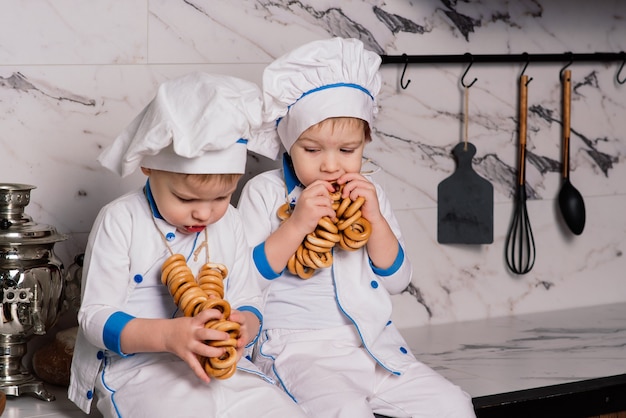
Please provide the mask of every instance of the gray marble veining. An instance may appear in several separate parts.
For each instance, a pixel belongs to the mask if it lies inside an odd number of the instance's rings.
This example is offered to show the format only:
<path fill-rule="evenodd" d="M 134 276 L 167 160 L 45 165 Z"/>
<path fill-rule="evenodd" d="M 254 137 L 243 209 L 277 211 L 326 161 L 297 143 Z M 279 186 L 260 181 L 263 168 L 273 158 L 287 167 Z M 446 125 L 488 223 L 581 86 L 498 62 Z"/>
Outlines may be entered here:
<path fill-rule="evenodd" d="M 100 168 L 95 159 L 151 97 L 160 81 L 195 70 L 232 74 L 260 83 L 263 67 L 274 58 L 307 41 L 334 36 L 354 36 L 380 54 L 478 54 L 590 52 L 617 52 L 626 50 L 626 4 L 617 0 L 482 2 L 378 0 L 339 1 L 207 0 L 103 0 L 87 5 L 79 0 L 65 0 L 52 3 L 11 2 L 2 6 L 5 19 L 0 27 L 0 139 L 3 151 L 0 181 L 35 184 L 29 213 L 37 222 L 51 224 L 72 237 L 57 248 L 66 265 L 82 250 L 97 210 L 115 197 L 143 183 L 141 173 L 122 180 Z M 517 81 L 523 66 L 515 64 L 472 65 L 467 80 L 478 80 L 469 90 L 468 139 L 477 147 L 473 168 L 494 186 L 494 244 L 477 246 L 437 244 L 437 185 L 456 169 L 450 150 L 464 138 L 463 91 L 459 83 L 466 66 L 449 64 L 409 65 L 404 76 L 411 82 L 407 89 L 400 88 L 401 65 L 384 65 L 380 109 L 374 130 L 374 141 L 366 147 L 367 167 L 384 186 L 395 208 L 407 240 L 406 249 L 415 266 L 413 284 L 395 299 L 394 321 L 405 328 L 426 324 L 441 324 L 581 306 L 609 304 L 626 300 L 625 262 L 626 156 L 626 87 L 615 80 L 620 63 L 572 63 L 572 100 L 571 180 L 583 194 L 588 215 L 585 230 L 578 238 L 569 233 L 556 207 L 561 165 L 561 93 L 558 73 L 566 63 L 530 63 L 525 72 L 533 79 L 529 86 L 527 185 L 529 213 L 537 245 L 537 262 L 530 273 L 519 277 L 509 272 L 504 261 L 504 240 L 513 210 L 518 136 Z M 276 164 L 251 154 L 248 177 Z"/>
<path fill-rule="evenodd" d="M 611 376 L 626 373 L 626 303 L 529 314 L 516 316 L 405 329 L 404 333 L 415 354 L 419 359 L 460 384 L 474 397 Z"/>

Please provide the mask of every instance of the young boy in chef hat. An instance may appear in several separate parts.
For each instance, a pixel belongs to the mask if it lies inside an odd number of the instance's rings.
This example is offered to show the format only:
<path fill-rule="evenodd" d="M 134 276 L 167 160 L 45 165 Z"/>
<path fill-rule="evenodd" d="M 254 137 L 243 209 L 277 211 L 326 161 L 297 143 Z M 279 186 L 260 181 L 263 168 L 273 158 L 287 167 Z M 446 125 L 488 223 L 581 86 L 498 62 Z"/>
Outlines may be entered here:
<path fill-rule="evenodd" d="M 95 220 L 86 248 L 78 335 L 71 370 L 69 398 L 85 412 L 89 412 L 93 395 L 98 397 L 97 407 L 105 417 L 168 417 L 285 416 L 304 417 L 302 410 L 241 354 L 257 339 L 261 321 L 259 288 L 249 269 L 249 253 L 239 215 L 229 202 L 245 167 L 250 131 L 261 122 L 261 92 L 255 84 L 232 77 L 193 73 L 162 83 L 156 96 L 99 158 L 101 165 L 124 177 L 139 168 L 148 177 L 144 186 L 115 200 L 104 207 Z M 194 276 L 206 262 L 223 264 L 229 271 L 224 281 L 227 299 L 233 309 L 229 319 L 240 324 L 241 332 L 236 344 L 239 371 L 227 379 L 208 378 L 198 358 L 221 357 L 226 349 L 206 345 L 206 341 L 230 339 L 226 332 L 205 328 L 205 323 L 223 315 L 218 309 L 207 309 L 190 318 L 182 316 L 166 286 L 161 281 L 161 265 L 173 254 L 182 254 Z"/>
<path fill-rule="evenodd" d="M 391 320 L 392 303 L 389 295 L 401 293 L 411 281 L 412 269 L 404 250 L 400 228 L 382 189 L 370 176 L 360 174 L 364 147 L 370 140 L 370 129 L 377 110 L 376 98 L 381 86 L 379 55 L 365 49 L 359 40 L 335 38 L 309 43 L 277 59 L 264 70 L 263 81 L 265 129 L 257 136 L 275 156 L 281 142 L 284 147 L 283 168 L 258 175 L 246 184 L 238 204 L 253 251 L 253 263 L 264 278 L 266 301 L 263 330 L 254 362 L 278 380 L 286 392 L 312 417 L 371 417 L 374 413 L 396 417 L 474 417 L 474 411 L 469 395 L 415 358 Z M 342 187 L 342 198 L 365 198 L 361 215 L 371 224 L 371 234 L 365 246 L 351 252 L 334 246 L 331 267 L 317 269 L 306 281 L 290 272 L 290 259 L 310 233 L 315 232 L 322 217 L 336 218 L 331 197 L 338 185 Z M 291 205 L 290 216 L 282 222 L 276 212 L 286 201 Z"/>

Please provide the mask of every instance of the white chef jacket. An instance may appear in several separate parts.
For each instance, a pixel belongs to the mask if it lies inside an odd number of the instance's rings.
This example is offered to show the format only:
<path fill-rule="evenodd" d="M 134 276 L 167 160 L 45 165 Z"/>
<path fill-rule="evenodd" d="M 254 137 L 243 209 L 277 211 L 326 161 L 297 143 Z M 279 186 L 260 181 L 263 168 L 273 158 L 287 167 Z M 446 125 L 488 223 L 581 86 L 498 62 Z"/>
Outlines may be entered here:
<path fill-rule="evenodd" d="M 93 395 L 94 383 L 102 368 L 104 359 L 108 356 L 121 357 L 132 364 L 135 356 L 121 353 L 119 338 L 124 325 L 134 317 L 149 318 L 170 318 L 176 315 L 177 309 L 167 288 L 161 282 L 161 266 L 170 254 L 157 228 L 162 232 L 173 252 L 185 255 L 192 271 L 197 273 L 206 260 L 204 250 L 200 251 L 197 261 L 191 253 L 204 239 L 204 232 L 190 235 L 177 233 L 176 229 L 161 219 L 153 203 L 149 204 L 149 184 L 147 184 L 148 194 L 141 189 L 128 193 L 105 206 L 97 216 L 88 240 L 83 271 L 82 300 L 78 315 L 79 329 L 71 367 L 71 380 L 67 396 L 84 411 L 89 412 Z M 236 209 L 230 206 L 221 220 L 207 227 L 210 261 L 223 264 L 229 269 L 225 284 L 225 297 L 234 309 L 252 312 L 262 321 L 258 280 L 250 278 L 249 248 L 246 243 L 240 217 Z M 245 356 L 238 364 L 238 369 L 263 375 Z M 188 367 L 181 359 L 182 367 Z M 164 386 L 174 382 L 163 382 Z"/>
<path fill-rule="evenodd" d="M 400 244 L 398 255 L 393 265 L 387 269 L 379 269 L 372 265 L 364 248 L 354 251 L 334 250 L 332 270 L 336 300 L 341 310 L 350 322 L 354 324 L 367 351 L 382 367 L 392 373 L 400 375 L 415 359 L 411 354 L 408 346 L 391 320 L 392 306 L 390 295 L 402 292 L 409 285 L 412 275 L 412 267 L 403 250 L 400 228 L 389 202 L 380 186 L 373 182 L 376 187 L 381 212 L 388 222 Z M 286 269 L 279 274 L 275 273 L 268 264 L 264 251 L 264 242 L 270 234 L 280 226 L 280 220 L 276 214 L 278 208 L 288 199 L 294 205 L 302 189 L 285 157 L 283 168 L 263 173 L 248 181 L 243 190 L 237 207 L 242 215 L 250 245 L 255 246 L 253 252 L 254 264 L 264 279 L 262 285 L 266 294 L 271 291 L 271 286 L 280 286 L 279 281 L 285 277 L 294 277 Z M 302 329 L 306 329 L 308 324 L 303 324 Z"/>

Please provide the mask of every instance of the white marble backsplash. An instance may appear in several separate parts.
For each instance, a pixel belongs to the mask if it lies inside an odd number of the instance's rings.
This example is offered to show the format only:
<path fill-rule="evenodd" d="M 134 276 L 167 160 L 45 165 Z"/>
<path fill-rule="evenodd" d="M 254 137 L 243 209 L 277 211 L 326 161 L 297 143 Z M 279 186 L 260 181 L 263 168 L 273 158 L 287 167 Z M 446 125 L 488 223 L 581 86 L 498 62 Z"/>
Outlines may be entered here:
<path fill-rule="evenodd" d="M 54 247 L 67 266 L 84 247 L 87 235 L 100 206 L 144 181 L 139 173 L 123 180 L 99 167 L 96 157 L 152 97 L 159 82 L 195 70 L 231 74 L 259 83 L 264 66 L 281 54 L 308 41 L 335 36 L 356 37 L 380 55 L 566 53 L 618 52 L 626 50 L 626 3 L 615 0 L 527 0 L 512 2 L 487 1 L 325 0 L 278 1 L 262 0 L 72 0 L 38 1 L 12 0 L 3 2 L 0 20 L 0 182 L 34 184 L 27 212 L 35 221 L 53 225 L 71 238 Z M 442 245 L 437 242 L 437 185 L 456 169 L 450 150 L 464 138 L 462 77 L 466 64 L 410 64 L 404 78 L 412 81 L 406 90 L 399 87 L 403 65 L 385 64 L 382 68 L 384 85 L 379 97 L 380 111 L 374 130 L 374 140 L 366 150 L 368 164 L 387 191 L 398 214 L 415 269 L 412 287 L 395 298 L 395 322 L 402 327 L 430 323 L 443 323 L 625 301 L 626 173 L 626 86 L 617 82 L 619 62 L 574 62 L 572 66 L 571 181 L 585 197 L 587 223 L 580 237 L 569 232 L 561 219 L 556 200 L 561 182 L 561 89 L 558 75 L 564 63 L 530 63 L 524 74 L 530 75 L 528 106 L 527 204 L 538 257 L 532 272 L 519 276 L 509 273 L 504 258 L 504 242 L 514 207 L 518 138 L 517 81 L 524 63 L 472 65 L 465 81 L 478 80 L 469 90 L 468 138 L 477 148 L 473 168 L 494 187 L 494 243 L 487 245 Z M 274 166 L 273 162 L 251 155 L 248 176 Z M 621 81 L 626 78 L 626 68 L 620 72 Z"/>

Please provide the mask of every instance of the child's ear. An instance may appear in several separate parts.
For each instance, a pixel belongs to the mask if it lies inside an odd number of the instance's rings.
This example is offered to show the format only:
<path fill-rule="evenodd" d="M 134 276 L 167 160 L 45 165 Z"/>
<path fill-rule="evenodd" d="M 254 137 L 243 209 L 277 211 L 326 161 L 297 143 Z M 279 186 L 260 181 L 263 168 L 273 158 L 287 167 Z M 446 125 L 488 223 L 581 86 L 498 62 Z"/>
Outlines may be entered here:
<path fill-rule="evenodd" d="M 151 169 L 145 167 L 141 167 L 141 170 L 144 175 L 149 176 L 151 173 Z"/>

